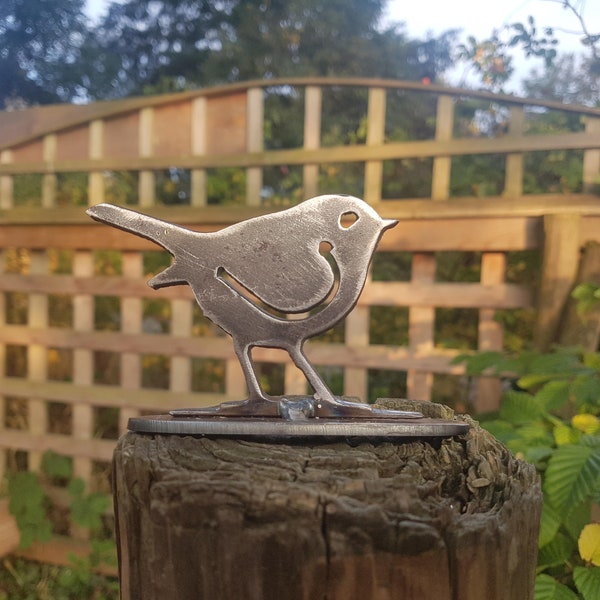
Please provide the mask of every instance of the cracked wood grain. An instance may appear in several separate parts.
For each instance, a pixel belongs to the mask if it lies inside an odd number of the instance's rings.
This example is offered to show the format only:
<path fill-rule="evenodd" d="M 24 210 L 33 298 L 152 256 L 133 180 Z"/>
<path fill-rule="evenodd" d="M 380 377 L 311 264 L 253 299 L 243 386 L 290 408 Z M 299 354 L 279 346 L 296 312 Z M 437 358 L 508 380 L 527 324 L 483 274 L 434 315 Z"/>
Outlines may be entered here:
<path fill-rule="evenodd" d="M 531 600 L 542 495 L 534 468 L 516 458 L 475 423 L 467 436 L 435 442 L 415 441 L 409 443 L 341 441 L 299 441 L 292 443 L 128 434 L 121 439 L 115 452 L 115 497 L 120 557 L 122 600 L 182 599 L 231 600 L 420 600 Z M 386 407 L 422 410 L 430 416 L 451 418 L 451 411 L 439 405 L 387 399 L 379 402 Z"/>

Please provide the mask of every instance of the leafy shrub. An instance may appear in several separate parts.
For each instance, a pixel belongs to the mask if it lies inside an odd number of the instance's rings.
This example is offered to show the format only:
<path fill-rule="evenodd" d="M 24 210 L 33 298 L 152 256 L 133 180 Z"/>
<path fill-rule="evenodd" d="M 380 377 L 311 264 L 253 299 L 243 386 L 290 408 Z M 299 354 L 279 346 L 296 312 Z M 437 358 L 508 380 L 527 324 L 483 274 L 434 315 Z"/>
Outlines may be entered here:
<path fill-rule="evenodd" d="M 492 352 L 458 357 L 457 361 L 466 363 L 467 374 L 504 376 L 511 387 L 504 394 L 498 414 L 484 416 L 482 425 L 518 456 L 534 464 L 542 479 L 544 499 L 539 540 L 538 572 L 535 591 L 535 600 L 598 600 L 600 596 L 600 524 L 592 522 L 592 509 L 600 504 L 600 360 L 600 353 L 567 348 L 557 348 L 549 354 L 527 352 L 514 357 Z"/>
<path fill-rule="evenodd" d="M 31 600 L 50 598 L 57 600 L 117 598 L 118 585 L 115 580 L 101 576 L 97 572 L 99 566 L 116 564 L 114 539 L 104 536 L 103 516 L 112 501 L 108 495 L 94 492 L 87 493 L 82 479 L 73 477 L 71 459 L 48 451 L 43 456 L 40 473 L 26 471 L 10 473 L 8 477 L 9 511 L 14 516 L 20 531 L 20 546 L 26 548 L 36 541 L 44 542 L 52 539 L 53 523 L 51 518 L 52 504 L 48 491 L 49 484 L 59 484 L 66 487 L 69 499 L 69 512 L 72 523 L 89 532 L 91 552 L 85 557 L 69 556 L 70 566 L 66 568 L 39 566 L 23 561 L 4 560 L 5 573 L 0 573 L 0 600 L 6 599 L 17 600 L 21 598 Z M 45 584 L 32 587 L 28 582 L 36 577 Z"/>

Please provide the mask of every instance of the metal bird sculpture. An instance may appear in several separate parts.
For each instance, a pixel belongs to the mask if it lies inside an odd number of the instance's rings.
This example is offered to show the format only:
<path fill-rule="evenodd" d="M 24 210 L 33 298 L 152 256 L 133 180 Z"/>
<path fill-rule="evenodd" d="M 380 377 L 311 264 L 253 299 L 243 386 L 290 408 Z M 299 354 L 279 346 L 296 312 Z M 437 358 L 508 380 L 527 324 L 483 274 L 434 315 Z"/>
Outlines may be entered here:
<path fill-rule="evenodd" d="M 331 419 L 346 417 L 354 419 L 385 418 L 419 419 L 424 416 L 420 412 L 383 410 L 334 396 L 305 355 L 303 347 L 306 340 L 329 329 L 348 314 L 356 303 L 364 285 L 372 256 L 383 233 L 398 222 L 381 218 L 366 202 L 352 196 L 326 195 L 308 200 L 290 209 L 250 219 L 211 233 L 197 232 L 116 205 L 100 204 L 86 210 L 93 219 L 149 239 L 166 249 L 174 258 L 171 265 L 148 282 L 155 289 L 172 285 L 189 284 L 204 315 L 230 334 L 245 377 L 249 395 L 242 401 L 226 402 L 214 407 L 170 411 L 173 418 L 211 417 L 266 418 L 278 417 L 286 420 Z M 312 397 L 271 397 L 260 387 L 251 355 L 251 349 L 258 346 L 285 349 L 315 391 Z"/>

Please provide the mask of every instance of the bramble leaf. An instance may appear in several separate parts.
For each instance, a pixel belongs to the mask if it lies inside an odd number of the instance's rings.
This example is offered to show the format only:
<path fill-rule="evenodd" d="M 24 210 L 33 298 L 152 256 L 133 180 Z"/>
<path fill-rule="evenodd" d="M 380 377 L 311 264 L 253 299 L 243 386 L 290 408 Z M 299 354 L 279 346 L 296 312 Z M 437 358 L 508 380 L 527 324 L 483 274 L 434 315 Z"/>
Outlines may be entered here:
<path fill-rule="evenodd" d="M 580 567 L 575 567 L 573 574 L 574 581 L 577 588 L 583 597 L 584 600 L 598 600 L 600 597 L 600 568 Z"/>
<path fill-rule="evenodd" d="M 560 584 L 557 580 L 550 576 L 545 574 L 541 574 L 536 577 L 535 584 L 535 600 L 579 600 L 576 594 L 564 585 Z"/>
<path fill-rule="evenodd" d="M 558 448 L 549 461 L 545 476 L 544 490 L 553 508 L 560 512 L 594 495 L 598 490 L 598 483 L 600 476 L 600 448 L 581 445 L 566 445 Z"/>
<path fill-rule="evenodd" d="M 543 418 L 545 412 L 543 408 L 539 403 L 535 401 L 533 396 L 527 392 L 507 391 L 504 396 L 500 410 L 500 418 L 516 425 L 528 423 Z"/>
<path fill-rule="evenodd" d="M 564 565 L 571 558 L 577 544 L 564 534 L 559 532 L 555 535 L 551 541 L 539 549 L 538 560 L 538 568 L 546 568 Z"/>
<path fill-rule="evenodd" d="M 540 526 L 540 531 L 538 543 L 540 548 L 551 542 L 556 535 L 560 527 L 561 521 L 560 515 L 546 502 L 543 505 Z"/>

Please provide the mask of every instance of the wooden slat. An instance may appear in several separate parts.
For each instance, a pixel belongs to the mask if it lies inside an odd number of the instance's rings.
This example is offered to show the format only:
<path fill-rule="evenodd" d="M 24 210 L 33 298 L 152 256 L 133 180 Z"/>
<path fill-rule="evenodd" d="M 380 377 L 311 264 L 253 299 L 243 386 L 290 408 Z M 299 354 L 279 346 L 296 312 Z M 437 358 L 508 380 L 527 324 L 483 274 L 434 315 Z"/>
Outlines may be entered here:
<path fill-rule="evenodd" d="M 495 318 L 495 309 L 487 307 L 479 309 L 478 334 L 478 351 L 503 351 L 503 327 Z M 506 266 L 506 255 L 501 253 L 486 253 L 482 255 L 481 272 L 481 281 L 482 285 L 500 286 L 504 281 Z M 498 408 L 501 392 L 500 380 L 496 378 L 487 378 L 483 377 L 478 380 L 476 407 L 478 412 L 487 412 Z"/>
<path fill-rule="evenodd" d="M 109 462 L 112 458 L 112 454 L 116 441 L 94 439 L 86 441 L 72 439 L 72 436 L 55 434 L 35 434 L 28 431 L 6 429 L 0 439 L 0 447 L 26 451 L 30 456 L 40 456 L 45 452 L 49 450 L 62 455 L 73 457 L 80 457 L 92 460 Z"/>
<path fill-rule="evenodd" d="M 522 195 L 523 179 L 523 153 L 511 153 L 506 155 L 506 167 L 505 176 L 504 195 L 513 198 L 518 198 Z M 522 106 L 513 106 L 511 109 L 509 125 L 509 136 L 519 137 L 523 135 L 524 119 L 524 110 Z"/>
<path fill-rule="evenodd" d="M 412 305 L 409 310 L 409 346 L 413 352 L 431 352 L 434 347 L 435 308 L 431 307 Z M 421 400 L 430 400 L 433 382 L 433 374 L 424 370 L 413 369 L 408 370 L 407 379 L 407 394 L 410 399 Z M 415 253 L 413 257 L 411 282 L 418 284 L 430 284 L 434 281 L 436 265 L 434 254 L 421 254 Z"/>
<path fill-rule="evenodd" d="M 361 87 L 380 87 L 392 90 L 405 90 L 428 94 L 442 94 L 460 98 L 468 97 L 487 100 L 500 104 L 522 106 L 536 106 L 568 113 L 577 113 L 582 115 L 599 116 L 600 110 L 594 107 L 569 105 L 556 101 L 539 100 L 483 91 L 452 88 L 434 84 L 424 84 L 420 82 L 366 78 L 312 77 L 292 77 L 288 78 L 256 80 L 177 93 L 124 99 L 75 106 L 61 105 L 32 108 L 25 114 L 20 126 L 10 127 L 15 122 L 14 113 L 2 122 L 4 136 L 0 136 L 0 150 L 9 147 L 22 147 L 46 134 L 68 130 L 96 119 L 120 120 L 143 107 L 161 106 L 171 104 L 179 104 L 198 97 L 225 102 L 228 98 L 244 96 L 247 89 L 257 87 L 263 88 L 287 86 L 296 87 L 308 86 Z"/>
<path fill-rule="evenodd" d="M 9 175 L 0 175 L 0 210 L 10 209 L 13 205 L 13 177 Z M 0 152 L 0 165 L 10 164 L 13 159 L 13 152 L 10 150 L 4 150 Z"/>
<path fill-rule="evenodd" d="M 0 386 L 0 437 L 6 425 L 6 400 L 2 389 Z M 6 296 L 0 289 L 0 332 L 6 324 Z M 0 342 L 0 378 L 6 376 L 6 345 Z M 4 480 L 7 465 L 6 454 L 4 450 L 0 452 L 0 481 Z M 5 252 L 0 248 L 0 281 L 5 275 Z"/>
<path fill-rule="evenodd" d="M 320 87 L 312 86 L 308 86 L 305 91 L 304 133 L 304 150 L 314 150 L 319 148 L 321 144 L 321 124 L 322 102 L 322 91 Z M 316 196 L 318 192 L 319 164 L 303 164 L 303 185 L 304 195 L 306 199 Z"/>
<path fill-rule="evenodd" d="M 51 170 L 43 175 L 42 186 L 42 206 L 47 208 L 55 205 L 57 186 L 57 177 L 55 172 Z M 49 134 L 43 138 L 43 161 L 47 164 L 51 165 L 57 161 L 57 138 L 56 134 Z"/>
<path fill-rule="evenodd" d="M 27 344 L 27 374 L 30 379 L 42 382 L 47 379 L 47 345 L 38 343 Z M 27 328 L 45 331 L 48 325 L 48 298 L 45 294 L 33 293 L 28 296 L 28 309 Z M 34 436 L 42 436 L 46 433 L 48 425 L 47 407 L 43 398 L 31 397 L 28 402 L 28 431 Z M 36 251 L 30 253 L 30 271 L 35 274 L 45 274 L 47 270 L 47 254 L 43 251 Z M 40 467 L 42 455 L 38 452 L 30 452 L 28 464 L 30 470 L 37 471 Z"/>
<path fill-rule="evenodd" d="M 223 394 L 195 393 L 176 393 L 166 390 L 150 389 L 128 390 L 120 386 L 110 386 L 96 385 L 92 387 L 74 385 L 70 383 L 50 381 L 42 382 L 21 378 L 5 378 L 0 379 L 5 394 L 16 397 L 41 396 L 47 399 L 68 403 L 80 402 L 94 405 L 111 407 L 127 405 L 144 410 L 168 409 L 184 406 L 207 405 L 222 401 Z M 398 346 L 375 345 L 364 348 L 351 348 L 343 344 L 328 344 L 313 342 L 306 345 L 307 354 L 313 363 L 325 366 L 344 366 L 369 369 L 403 370 L 416 369 L 441 373 L 460 374 L 464 372 L 463 366 L 451 364 L 452 359 L 458 355 L 459 351 L 436 348 L 429 350 L 422 348 L 415 349 Z M 264 348 L 255 348 L 255 359 L 259 361 L 279 363 L 284 356 L 281 351 Z M 230 394 L 229 389 L 224 396 L 240 398 L 245 396 L 245 392 Z M 215 357 L 227 359 L 227 354 Z M 232 348 L 230 358 L 239 367 L 237 360 L 231 358 Z M 284 364 L 290 361 L 286 356 Z"/>
<path fill-rule="evenodd" d="M 385 135 L 386 90 L 382 88 L 370 88 L 368 98 L 367 134 L 366 143 L 367 148 L 380 146 L 384 143 Z M 383 164 L 381 160 L 367 160 L 365 164 L 364 199 L 371 204 L 377 203 L 381 200 L 382 188 Z"/>
<path fill-rule="evenodd" d="M 345 324 L 345 345 L 351 351 L 358 351 L 362 348 L 368 347 L 369 341 L 369 309 L 367 306 L 357 307 L 350 314 L 347 318 Z M 344 395 L 358 397 L 366 400 L 368 397 L 368 375 L 367 370 L 363 368 L 346 365 L 344 372 Z"/>
<path fill-rule="evenodd" d="M 192 129 L 191 136 L 191 144 L 192 154 L 197 157 L 205 155 L 207 145 L 206 141 L 207 131 L 207 102 L 206 98 L 200 97 L 193 100 L 191 122 Z M 207 205 L 206 173 L 205 169 L 192 169 L 191 174 L 191 206 L 203 206 Z"/>
<path fill-rule="evenodd" d="M 94 300 L 91 294 L 78 294 L 73 296 L 73 331 L 89 335 L 94 329 Z M 93 351 L 87 348 L 75 347 L 73 351 L 73 384 L 83 386 L 91 386 L 94 382 L 94 360 Z M 72 438 L 85 442 L 93 439 L 93 410 L 89 405 L 76 403 L 73 407 L 72 414 Z M 73 258 L 73 272 L 76 277 L 89 278 L 94 275 L 94 261 L 92 253 L 88 251 L 78 251 Z M 92 474 L 92 465 L 89 459 L 82 457 L 76 457 L 73 462 L 73 472 L 75 476 L 81 477 L 88 485 Z"/>
<path fill-rule="evenodd" d="M 0 174 L 79 172 L 109 170 L 153 171 L 177 166 L 184 169 L 229 167 L 254 168 L 283 165 L 324 164 L 346 162 L 380 161 L 398 159 L 506 153 L 517 153 L 552 150 L 595 149 L 599 146 L 598 136 L 584 132 L 565 134 L 534 135 L 518 137 L 452 139 L 448 141 L 437 141 L 433 140 L 398 142 L 370 146 L 362 145 L 351 145 L 310 150 L 300 149 L 260 151 L 237 154 L 208 154 L 204 156 L 145 156 L 124 160 L 111 157 L 94 160 L 89 159 L 0 164 Z"/>
<path fill-rule="evenodd" d="M 435 200 L 445 200 L 449 198 L 450 192 L 451 158 L 448 156 L 437 156 L 433 162 L 431 198 Z M 454 120 L 454 99 L 450 96 L 446 95 L 442 95 L 438 98 L 436 118 L 436 126 L 435 139 L 439 141 L 447 141 L 452 139 Z"/>
<path fill-rule="evenodd" d="M 402 220 L 399 225 L 385 234 L 378 248 L 383 251 L 449 251 L 453 250 L 474 251 L 504 251 L 534 249 L 539 248 L 542 238 L 543 224 L 541 218 L 510 217 L 503 219 L 483 217 L 479 218 L 455 219 L 449 227 L 447 219 L 434 219 Z M 138 250 L 158 250 L 155 243 L 110 227 L 92 224 L 86 225 L 51 226 L 17 225 L 3 228 L 0 247 L 22 247 L 23 240 L 27 240 L 27 247 L 34 249 L 52 247 L 65 249 Z M 221 228 L 217 226 L 190 226 L 197 231 L 213 231 Z M 589 228 L 589 239 L 598 239 L 600 234 Z M 383 210 L 384 216 L 391 216 L 387 211 Z"/>
<path fill-rule="evenodd" d="M 89 155 L 90 159 L 101 159 L 104 155 L 104 124 L 102 120 L 95 120 L 90 123 L 89 130 Z M 88 181 L 88 203 L 92 205 L 100 203 L 104 201 L 105 186 L 104 185 L 104 175 L 102 171 L 89 172 Z"/>
<path fill-rule="evenodd" d="M 402 282 L 371 282 L 367 284 L 358 301 L 358 305 L 405 306 L 417 305 L 427 307 L 465 308 L 470 307 L 489 309 L 503 309 L 532 307 L 532 289 L 520 285 L 497 283 L 491 284 L 461 283 L 448 283 L 426 282 L 419 281 L 414 283 Z"/>
<path fill-rule="evenodd" d="M 205 406 L 217 404 L 225 399 L 224 394 L 204 393 L 175 393 L 169 390 L 145 389 L 131 390 L 118 386 L 95 385 L 91 387 L 75 385 L 71 383 L 50 381 L 44 382 L 38 382 L 22 378 L 9 378 L 5 377 L 0 379 L 3 389 L 7 395 L 26 398 L 32 395 L 42 396 L 47 400 L 72 404 L 79 403 L 97 407 L 107 407 L 120 408 L 126 406 L 135 411 L 144 410 L 162 412 L 184 406 Z"/>
<path fill-rule="evenodd" d="M 382 216 L 404 220 L 424 220 L 429 221 L 473 218 L 502 220 L 508 218 L 542 217 L 548 214 L 562 214 L 566 212 L 588 216 L 600 216 L 600 202 L 596 194 L 531 194 L 517 201 L 501 197 L 471 198 L 453 198 L 452 202 L 436 203 L 434 211 L 431 200 L 415 199 L 389 200 L 373 205 Z M 206 207 L 154 206 L 142 209 L 144 213 L 200 230 L 212 231 L 233 223 L 277 211 L 277 208 L 210 206 Z M 81 207 L 62 207 L 48 210 L 30 207 L 8 207 L 0 211 L 0 225 L 20 226 L 26 225 L 50 227 L 55 226 L 64 227 L 82 225 L 92 225 L 97 227 L 97 234 L 102 236 L 104 231 L 113 231 L 105 226 L 94 224 Z M 130 235 L 122 234 L 121 240 L 126 241 Z M 385 233 L 384 239 L 391 234 L 393 230 Z M 2 230 L 10 233 L 9 227 Z M 6 245 L 0 237 L 0 244 Z M 488 220 L 487 225 L 491 226 L 492 222 Z"/>
<path fill-rule="evenodd" d="M 139 118 L 139 144 L 140 160 L 152 160 L 154 146 L 153 141 L 154 113 L 152 108 L 145 108 L 140 111 Z M 151 206 L 155 204 L 155 178 L 154 173 L 149 166 L 147 169 L 140 169 L 138 185 L 139 205 L 143 207 Z M 112 170 L 123 169 L 130 169 L 127 162 L 120 159 L 118 167 Z M 168 168 L 182 161 L 178 160 L 163 166 L 162 168 Z"/>
<path fill-rule="evenodd" d="M 170 334 L 175 337 L 189 338 L 191 336 L 193 321 L 192 301 L 188 300 L 176 300 L 171 301 L 171 329 Z M 171 359 L 169 385 L 171 391 L 176 392 L 189 392 L 191 388 L 192 367 L 190 358 L 183 355 L 172 355 Z"/>
<path fill-rule="evenodd" d="M 264 113 L 263 90 L 260 88 L 250 88 L 247 93 L 247 153 L 262 153 L 264 146 Z M 246 170 L 246 203 L 250 206 L 259 206 L 261 201 L 261 193 L 263 177 L 262 167 L 258 166 L 249 166 Z"/>
<path fill-rule="evenodd" d="M 120 383 L 122 388 L 130 392 L 141 389 L 142 379 L 142 366 L 141 355 L 142 351 L 153 351 L 146 345 L 137 347 L 117 350 L 112 350 L 120 353 Z M 121 301 L 121 330 L 119 335 L 123 336 L 148 337 L 142 335 L 143 306 L 140 298 L 132 297 L 123 297 Z M 134 280 L 139 280 L 143 273 L 143 259 L 141 254 L 136 252 L 123 252 L 122 257 L 123 278 Z M 138 416 L 140 411 L 126 402 L 119 410 L 119 432 L 122 434 L 126 432 L 129 419 Z M 155 352 L 161 354 L 162 350 L 157 349 L 163 345 L 159 344 Z"/>
<path fill-rule="evenodd" d="M 11 344 L 51 344 L 56 348 L 71 348 L 75 347 L 92 350 L 129 353 L 178 354 L 203 358 L 210 358 L 211 354 L 218 358 L 231 357 L 228 348 L 231 344 L 230 339 L 223 337 L 203 338 L 201 343 L 198 339 L 176 338 L 166 335 L 145 334 L 139 333 L 128 333 L 127 330 L 133 329 L 135 322 L 132 318 L 130 324 L 125 331 L 117 332 L 102 331 L 86 332 L 79 332 L 64 328 L 36 328 L 24 326 L 8 325 L 0 331 L 0 341 Z M 130 308 L 127 314 L 131 316 L 132 312 Z"/>
<path fill-rule="evenodd" d="M 589 149 L 584 152 L 583 161 L 583 187 L 584 191 L 591 192 L 597 191 L 600 177 L 600 148 Z M 600 138 L 600 117 L 586 117 L 586 125 L 585 129 L 586 133 Z"/>

